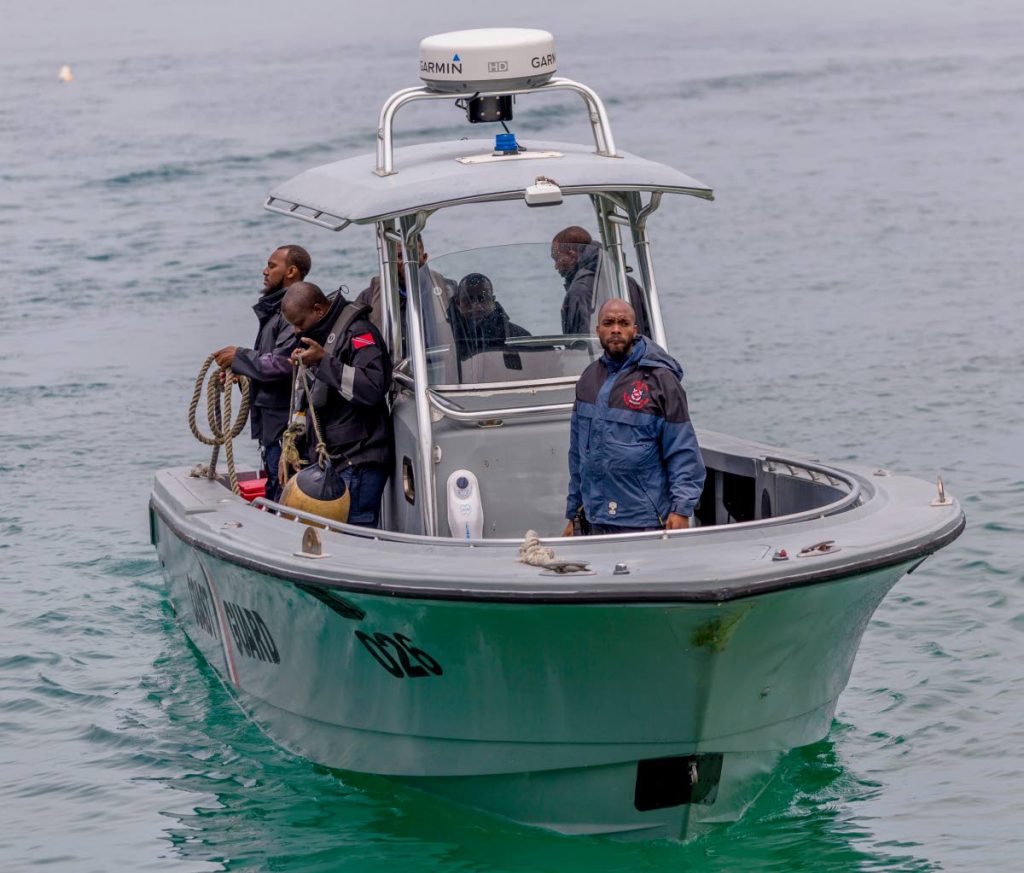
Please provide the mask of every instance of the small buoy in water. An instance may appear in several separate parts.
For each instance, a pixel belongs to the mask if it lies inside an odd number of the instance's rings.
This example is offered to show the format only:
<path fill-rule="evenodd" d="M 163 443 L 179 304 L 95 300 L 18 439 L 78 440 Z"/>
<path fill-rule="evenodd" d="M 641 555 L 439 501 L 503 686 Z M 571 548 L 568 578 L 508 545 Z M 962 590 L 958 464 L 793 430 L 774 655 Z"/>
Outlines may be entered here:
<path fill-rule="evenodd" d="M 315 463 L 295 474 L 285 485 L 279 502 L 285 506 L 343 523 L 347 521 L 350 507 L 350 495 L 343 482 L 338 478 L 330 467 L 322 469 Z"/>
<path fill-rule="evenodd" d="M 60 82 L 65 83 L 69 83 L 73 81 L 73 74 L 70 65 L 66 64 L 61 66 L 58 76 Z"/>

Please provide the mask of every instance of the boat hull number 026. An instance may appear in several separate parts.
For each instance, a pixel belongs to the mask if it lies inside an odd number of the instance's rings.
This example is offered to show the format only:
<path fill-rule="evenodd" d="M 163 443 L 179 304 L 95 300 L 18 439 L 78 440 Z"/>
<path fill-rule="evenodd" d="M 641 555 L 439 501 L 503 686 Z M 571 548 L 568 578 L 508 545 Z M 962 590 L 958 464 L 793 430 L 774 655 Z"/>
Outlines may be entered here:
<path fill-rule="evenodd" d="M 380 632 L 371 634 L 356 630 L 355 635 L 374 658 L 386 671 L 396 678 L 418 678 L 443 675 L 442 666 L 424 650 L 413 645 L 410 638 L 400 633 L 387 634 Z"/>

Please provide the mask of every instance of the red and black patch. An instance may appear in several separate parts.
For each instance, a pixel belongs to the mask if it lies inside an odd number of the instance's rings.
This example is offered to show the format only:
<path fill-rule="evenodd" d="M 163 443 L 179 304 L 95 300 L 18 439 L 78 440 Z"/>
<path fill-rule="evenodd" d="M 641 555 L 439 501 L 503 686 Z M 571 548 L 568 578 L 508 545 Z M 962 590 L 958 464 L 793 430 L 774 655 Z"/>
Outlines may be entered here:
<path fill-rule="evenodd" d="M 627 407 L 633 410 L 641 410 L 647 406 L 651 400 L 651 394 L 650 387 L 644 380 L 634 380 L 623 394 L 623 400 Z"/>
<path fill-rule="evenodd" d="M 375 345 L 375 341 L 372 333 L 366 332 L 353 338 L 352 342 L 355 349 L 360 349 L 366 347 Z"/>

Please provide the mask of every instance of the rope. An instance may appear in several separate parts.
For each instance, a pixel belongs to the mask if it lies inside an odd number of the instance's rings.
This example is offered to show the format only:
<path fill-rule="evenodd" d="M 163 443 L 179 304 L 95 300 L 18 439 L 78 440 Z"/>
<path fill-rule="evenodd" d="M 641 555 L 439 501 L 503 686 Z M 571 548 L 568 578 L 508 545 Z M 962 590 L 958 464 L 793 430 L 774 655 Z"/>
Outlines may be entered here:
<path fill-rule="evenodd" d="M 541 545 L 538 533 L 533 530 L 528 530 L 519 549 L 519 562 L 540 567 L 557 574 L 589 573 L 588 563 L 583 561 L 560 560 L 556 556 L 553 549 Z"/>
<path fill-rule="evenodd" d="M 284 431 L 281 442 L 282 450 L 278 468 L 278 477 L 281 488 L 285 486 L 293 474 L 299 472 L 306 462 L 299 450 L 298 443 L 306 434 L 305 415 L 299 412 L 296 397 L 298 382 L 298 376 L 293 374 L 291 381 L 291 387 L 289 403 L 289 422 Z M 302 366 L 297 362 L 292 360 L 293 368 Z"/>
<path fill-rule="evenodd" d="M 238 496 L 239 490 L 233 454 L 233 439 L 240 434 L 248 417 L 250 402 L 249 378 L 237 375 L 230 370 L 218 370 L 212 373 L 207 383 L 207 418 L 211 435 L 207 436 L 200 431 L 196 421 L 196 413 L 202 393 L 203 380 L 214 361 L 214 354 L 207 357 L 198 374 L 188 412 L 188 421 L 191 432 L 201 443 L 212 446 L 211 460 L 204 473 L 209 480 L 216 479 L 216 467 L 220 446 L 224 445 L 229 481 L 233 492 Z M 238 384 L 242 400 L 234 425 L 225 433 L 222 422 L 231 422 L 232 412 L 232 384 Z M 218 404 L 218 397 L 223 394 L 222 404 Z"/>
<path fill-rule="evenodd" d="M 307 413 L 312 424 L 316 440 L 316 450 L 318 458 L 318 463 L 321 469 L 325 469 L 330 459 L 326 444 L 323 439 L 318 420 L 316 416 L 309 381 L 308 371 L 305 364 L 299 362 L 298 380 L 304 391 L 307 403 Z"/>
<path fill-rule="evenodd" d="M 293 420 L 286 428 L 282 436 L 282 449 L 278 472 L 279 481 L 282 487 L 288 482 L 292 475 L 300 470 L 307 463 L 298 448 L 298 441 L 305 433 L 305 425 L 303 420 Z"/>
<path fill-rule="evenodd" d="M 556 560 L 554 550 L 549 547 L 540 546 L 539 534 L 533 530 L 528 530 L 519 549 L 519 561 L 531 565 L 545 567 Z"/>
<path fill-rule="evenodd" d="M 289 407 L 292 411 L 292 419 L 282 437 L 282 452 L 279 467 L 279 479 L 282 486 L 307 463 L 300 452 L 298 446 L 300 439 L 307 435 L 306 418 L 312 423 L 314 435 L 316 439 L 315 449 L 318 457 L 318 466 L 322 469 L 326 469 L 330 456 L 321 432 L 312 399 L 309 374 L 305 364 L 297 362 L 297 374 L 292 382 L 292 389 Z M 297 409 L 296 392 L 303 392 L 307 402 L 307 408 L 303 417 L 296 416 Z"/>

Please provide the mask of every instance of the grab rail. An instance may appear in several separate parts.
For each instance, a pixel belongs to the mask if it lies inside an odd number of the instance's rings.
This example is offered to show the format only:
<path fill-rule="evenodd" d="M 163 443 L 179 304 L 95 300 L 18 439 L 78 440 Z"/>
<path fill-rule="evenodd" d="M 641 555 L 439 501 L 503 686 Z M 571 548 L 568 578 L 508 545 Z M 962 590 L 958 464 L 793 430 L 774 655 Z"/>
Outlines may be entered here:
<path fill-rule="evenodd" d="M 851 488 L 847 495 L 855 499 L 859 499 L 861 491 L 860 483 L 846 477 L 829 467 L 811 462 L 796 462 L 775 456 L 766 456 L 760 459 L 770 473 L 777 472 L 775 465 L 782 465 L 788 469 L 789 475 L 796 476 L 796 471 L 803 470 L 807 472 L 811 481 L 816 483 L 820 481 L 814 474 L 819 473 L 825 477 L 827 484 L 833 486 L 846 485 Z"/>
<path fill-rule="evenodd" d="M 517 407 L 503 407 L 478 410 L 465 410 L 429 389 L 427 395 L 430 405 L 439 413 L 454 420 L 466 422 L 490 421 L 498 419 L 523 418 L 564 413 L 572 411 L 573 402 Z M 406 373 L 394 372 L 393 380 L 412 391 L 415 383 Z"/>
<path fill-rule="evenodd" d="M 849 491 L 836 501 L 821 507 L 776 517 L 722 525 L 696 527 L 670 531 L 662 530 L 635 533 L 595 535 L 587 537 L 587 541 L 650 541 L 685 536 L 703 537 L 726 531 L 772 527 L 790 523 L 835 515 L 859 503 L 862 491 L 860 484 L 856 479 L 832 468 L 810 462 L 794 461 L 776 456 L 766 456 L 754 459 L 760 462 L 787 465 L 792 470 L 802 469 L 827 475 L 831 483 L 848 486 Z M 413 544 L 427 544 L 463 548 L 519 547 L 522 543 L 521 538 L 497 538 L 466 540 L 461 538 L 402 533 L 368 528 L 337 522 L 262 498 L 256 498 L 251 505 L 291 516 L 293 521 L 309 521 L 335 532 L 383 541 Z M 542 537 L 540 543 L 565 545 L 568 538 L 558 537 Z"/>
<path fill-rule="evenodd" d="M 501 419 L 523 418 L 571 412 L 574 404 L 570 402 L 520 407 L 504 407 L 470 411 L 462 409 L 429 390 L 428 399 L 432 407 L 445 416 L 457 421 L 470 422 L 489 421 Z"/>

